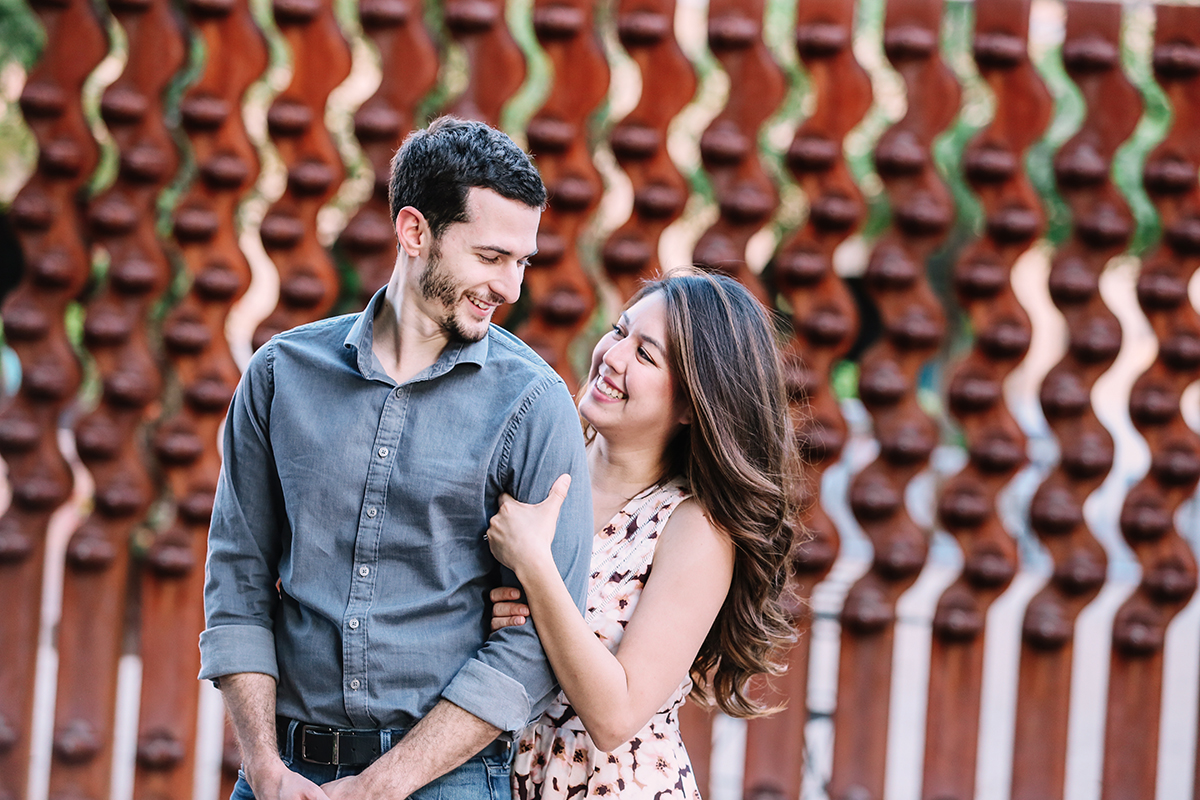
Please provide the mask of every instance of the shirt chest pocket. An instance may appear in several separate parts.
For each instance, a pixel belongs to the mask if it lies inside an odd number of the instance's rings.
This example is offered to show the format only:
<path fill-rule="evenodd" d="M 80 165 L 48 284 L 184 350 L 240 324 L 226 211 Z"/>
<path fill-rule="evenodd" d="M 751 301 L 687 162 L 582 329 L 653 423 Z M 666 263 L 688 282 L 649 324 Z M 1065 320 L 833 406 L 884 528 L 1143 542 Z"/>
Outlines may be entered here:
<path fill-rule="evenodd" d="M 404 529 L 410 546 L 426 543 L 431 547 L 443 546 L 450 542 L 481 540 L 490 518 L 491 510 L 496 507 L 499 490 L 489 468 L 490 454 L 475 453 L 455 448 L 448 441 L 442 448 L 434 447 L 420 454 L 398 459 L 390 474 L 387 507 Z"/>

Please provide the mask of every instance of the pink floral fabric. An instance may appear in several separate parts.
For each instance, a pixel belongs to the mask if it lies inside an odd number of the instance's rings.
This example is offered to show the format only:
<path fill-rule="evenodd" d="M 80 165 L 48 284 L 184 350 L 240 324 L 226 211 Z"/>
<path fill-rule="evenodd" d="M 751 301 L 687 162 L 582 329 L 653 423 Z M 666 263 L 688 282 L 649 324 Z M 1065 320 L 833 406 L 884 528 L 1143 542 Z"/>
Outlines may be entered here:
<path fill-rule="evenodd" d="M 677 713 L 692 686 L 686 677 L 660 710 L 630 741 L 608 754 L 597 749 L 564 694 L 560 694 L 542 716 L 519 735 L 512 771 L 513 798 L 628 798 L 700 800 L 696 781 L 680 734 Z M 609 650 L 615 652 L 649 575 L 659 535 L 674 508 L 688 496 L 677 481 L 651 487 L 628 502 L 594 539 L 586 621 Z"/>

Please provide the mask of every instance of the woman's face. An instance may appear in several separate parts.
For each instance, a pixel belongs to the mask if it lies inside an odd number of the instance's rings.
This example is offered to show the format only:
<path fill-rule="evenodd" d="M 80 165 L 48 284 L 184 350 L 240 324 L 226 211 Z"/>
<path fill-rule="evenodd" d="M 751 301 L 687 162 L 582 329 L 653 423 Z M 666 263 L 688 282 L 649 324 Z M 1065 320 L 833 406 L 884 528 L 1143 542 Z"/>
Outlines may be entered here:
<path fill-rule="evenodd" d="M 668 365 L 666 310 L 662 293 L 656 292 L 643 298 L 624 312 L 611 331 L 601 338 L 593 352 L 588 383 L 579 402 L 580 414 L 598 433 L 608 439 L 633 438 L 646 445 L 656 441 L 665 446 L 680 425 L 688 421 L 690 414 L 680 408 L 673 376 Z"/>

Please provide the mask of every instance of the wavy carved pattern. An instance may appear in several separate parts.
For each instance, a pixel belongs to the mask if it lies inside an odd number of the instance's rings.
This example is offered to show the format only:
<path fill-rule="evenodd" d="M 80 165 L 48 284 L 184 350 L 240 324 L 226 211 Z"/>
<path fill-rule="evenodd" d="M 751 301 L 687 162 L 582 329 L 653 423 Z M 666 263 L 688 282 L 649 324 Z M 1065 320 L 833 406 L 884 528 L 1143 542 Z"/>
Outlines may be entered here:
<path fill-rule="evenodd" d="M 712 0 L 709 5 L 708 44 L 730 79 L 728 102 L 702 135 L 699 144 L 703 165 L 714 187 L 719 213 L 717 221 L 698 239 L 692 256 L 696 263 L 735 276 L 767 303 L 767 295 L 758 277 L 746 264 L 746 242 L 767 222 L 778 205 L 778 193 L 758 158 L 757 142 L 761 126 L 783 99 L 786 86 L 782 69 L 774 62 L 762 36 L 764 0 Z"/>
<path fill-rule="evenodd" d="M 811 539 L 795 551 L 794 616 L 798 639 L 790 654 L 787 675 L 774 681 L 773 703 L 790 701 L 780 714 L 748 721 L 744 793 L 748 799 L 800 796 L 807 714 L 808 666 L 812 612 L 809 603 L 814 587 L 826 576 L 839 551 L 839 533 L 817 498 L 823 472 L 840 459 L 848 429 L 829 384 L 833 367 L 852 345 L 858 330 L 858 313 L 849 290 L 833 268 L 833 253 L 863 220 L 863 199 L 842 155 L 843 140 L 868 111 L 873 97 L 868 77 L 852 52 L 854 4 L 843 0 L 822 0 L 798 5 L 795 42 L 817 101 L 812 115 L 799 127 L 787 152 L 787 165 L 809 200 L 809 215 L 804 225 L 782 244 L 772 265 L 773 291 L 783 297 L 790 309 L 793 334 L 786 351 L 797 438 L 806 463 L 801 523 Z"/>
<path fill-rule="evenodd" d="M 926 737 L 923 797 L 933 800 L 974 798 L 984 653 L 984 629 L 988 608 L 1008 586 L 1018 567 L 1016 543 L 1001 523 L 996 500 L 1000 492 L 1025 463 L 1025 437 L 1003 401 L 1003 381 L 1025 356 L 1031 341 L 1031 323 L 1012 290 L 1011 269 L 1043 229 L 1044 217 L 1036 193 L 1020 166 L 1026 150 L 1041 136 L 1050 119 L 1053 101 L 1029 59 L 1027 51 L 1029 0 L 982 0 L 976 5 L 975 62 L 995 97 L 995 118 L 965 147 L 963 169 L 982 206 L 985 219 L 984 235 L 967 247 L 953 273 L 955 292 L 975 334 L 970 352 L 949 370 L 947 407 L 961 425 L 968 456 L 967 465 L 943 484 L 938 503 L 939 520 L 958 542 L 964 554 L 964 570 L 940 598 L 934 615 Z"/>
<path fill-rule="evenodd" d="M 1049 584 L 1028 604 L 1022 630 L 1012 788 L 1014 800 L 1061 796 L 1064 791 L 1069 692 L 1075 618 L 1105 583 L 1107 559 L 1104 549 L 1093 536 L 1083 516 L 1083 502 L 1102 483 L 1112 466 L 1113 442 L 1092 408 L 1090 391 L 1097 378 L 1113 364 L 1121 345 L 1120 324 L 1099 295 L 1099 277 L 1109 259 L 1124 250 L 1132 232 L 1132 216 L 1109 176 L 1115 149 L 1131 135 L 1141 111 L 1141 99 L 1120 69 L 1120 7 L 1101 3 L 1067 2 L 1066 34 L 1061 54 L 1067 71 L 1082 93 L 1088 108 L 1082 127 L 1057 153 L 1054 164 L 1058 189 L 1070 207 L 1073 220 L 1071 237 L 1054 256 L 1048 281 L 1051 297 L 1065 317 L 1068 332 L 1067 353 L 1045 376 L 1040 391 L 1042 409 L 1061 450 L 1060 460 L 1035 492 L 1030 509 L 1030 524 L 1052 557 L 1055 569 Z"/>
<path fill-rule="evenodd" d="M 0 615 L 0 652 L 4 652 L 0 697 L 0 798 L 25 798 L 31 742 L 30 731 L 46 537 L 51 516 L 71 495 L 74 476 L 58 445 L 58 418 L 73 400 L 81 384 L 81 371 L 68 336 L 64 318 L 69 304 L 78 296 L 90 276 L 91 260 L 84 232 L 80 192 L 98 163 L 99 152 L 83 114 L 81 92 L 85 80 L 109 50 L 107 40 L 91 0 L 43 1 L 30 3 L 47 35 L 41 58 L 29 76 L 19 101 L 26 121 L 35 136 L 39 153 L 37 168 L 13 202 L 10 214 L 27 265 L 21 280 L 2 307 L 6 341 L 20 360 L 22 380 L 19 390 L 0 411 L 0 453 L 6 463 L 12 501 L 0 520 L 0 599 L 6 611 Z"/>
<path fill-rule="evenodd" d="M 9 211 L 27 266 L 3 307 L 6 376 L 22 381 L 0 410 L 0 446 L 8 481 L 0 496 L 0 798 L 27 798 L 32 748 L 47 744 L 51 797 L 104 797 L 109 786 L 116 655 L 139 636 L 143 669 L 133 794 L 140 800 L 190 796 L 196 781 L 197 670 L 205 541 L 219 466 L 217 433 L 239 373 L 224 332 L 231 309 L 251 283 L 236 221 L 260 169 L 242 123 L 243 94 L 267 69 L 267 48 L 244 0 L 30 0 L 47 40 L 20 100 L 38 147 L 38 164 Z M 532 27 L 555 72 L 545 101 L 526 131 L 553 197 L 544 219 L 521 333 L 572 382 L 567 357 L 596 303 L 579 242 L 604 190 L 592 162 L 593 133 L 614 121 L 610 147 L 632 185 L 633 213 L 602 245 L 603 269 L 622 298 L 659 271 L 660 236 L 683 213 L 690 189 L 666 150 L 668 133 L 695 92 L 697 81 L 680 45 L 712 48 L 735 90 L 704 136 L 700 152 L 717 194 L 719 220 L 697 244 L 696 258 L 738 276 L 790 312 L 789 384 L 809 468 L 802 521 L 817 538 L 796 554 L 795 621 L 801 637 L 786 678 L 761 692 L 789 703 L 785 713 L 748 723 L 744 794 L 757 800 L 799 796 L 806 751 L 805 735 L 810 619 L 804 603 L 838 554 L 839 534 L 816 495 L 824 470 L 839 459 L 848 433 L 828 382 L 859 330 L 854 300 L 830 262 L 863 218 L 863 203 L 841 153 L 856 150 L 871 90 L 850 46 L 876 34 L 853 17 L 872 8 L 847 0 L 797 2 L 796 42 L 815 100 L 787 152 L 787 167 L 808 198 L 808 219 L 785 236 L 762 280 L 745 269 L 746 245 L 775 209 L 775 188 L 762 170 L 755 142 L 781 82 L 761 43 L 762 0 L 712 0 L 707 27 L 669 0 L 621 0 L 608 8 L 580 0 L 538 0 L 508 9 L 502 0 L 450 0 L 430 9 L 450 45 L 445 82 L 466 85 L 443 110 L 496 123 L 526 74 L 505 15 L 532 8 Z M 1028 0 L 976 0 L 974 57 L 995 98 L 995 119 L 967 146 L 962 165 L 988 223 L 953 267 L 953 292 L 975 338 L 947 371 L 947 414 L 962 433 L 968 464 L 938 489 L 936 514 L 964 551 L 964 572 L 943 594 L 935 615 L 925 737 L 924 799 L 965 800 L 975 793 L 978 765 L 981 652 L 985 620 L 1018 566 L 1013 541 L 998 520 L 999 499 L 1025 459 L 1025 441 L 1003 400 L 1030 340 L 1030 322 L 1012 294 L 1011 269 L 1043 225 L 1037 198 L 1023 175 L 1023 154 L 1046 125 L 1048 97 L 1028 62 Z M 1012 796 L 1019 800 L 1063 797 L 1075 620 L 1106 583 L 1105 552 L 1084 522 L 1084 502 L 1111 501 L 1113 446 L 1090 401 L 1122 342 L 1118 323 L 1098 295 L 1104 265 L 1127 247 L 1133 220 L 1108 176 L 1141 111 L 1136 92 L 1119 73 L 1123 48 L 1140 55 L 1141 38 L 1120 39 L 1121 7 L 1068 0 L 1064 63 L 1087 103 L 1086 121 L 1055 161 L 1057 184 L 1073 215 L 1071 236 L 1054 258 L 1047 288 L 1067 324 L 1066 354 L 1041 384 L 1041 407 L 1063 456 L 1036 492 L 1027 516 L 1055 565 L 1052 578 L 1025 613 L 1018 679 Z M 923 471 L 938 429 L 916 404 L 915 383 L 942 339 L 942 313 L 922 275 L 950 220 L 949 196 L 933 174 L 928 147 L 956 110 L 958 89 L 936 56 L 942 6 L 930 0 L 892 0 L 886 7 L 885 50 L 907 86 L 908 115 L 880 139 L 875 156 L 895 216 L 871 255 L 863 284 L 883 320 L 883 340 L 863 357 L 860 393 L 873 419 L 881 455 L 851 483 L 849 504 L 874 546 L 874 564 L 845 600 L 830 797 L 865 800 L 882 797 L 896 603 L 925 563 L 925 535 L 904 507 L 913 476 Z M 1153 797 L 1178 766 L 1158 767 L 1162 702 L 1178 701 L 1163 672 L 1166 633 L 1198 583 L 1193 541 L 1185 542 L 1200 471 L 1200 434 L 1189 411 L 1200 366 L 1200 313 L 1194 300 L 1200 257 L 1200 9 L 1166 4 L 1156 8 L 1153 65 L 1174 117 L 1141 177 L 1163 225 L 1163 238 L 1143 259 L 1136 295 L 1158 349 L 1132 387 L 1128 415 L 1148 445 L 1149 465 L 1115 520 L 1140 567 L 1140 584 L 1115 614 L 1100 795 L 1106 800 Z M 328 0 L 276 0 L 272 6 L 295 66 L 292 82 L 271 109 L 267 128 L 288 172 L 287 190 L 269 211 L 261 233 L 281 278 L 280 302 L 255 338 L 328 314 L 340 287 L 315 221 L 343 178 L 339 156 L 323 124 L 327 98 L 349 69 L 349 52 Z M 385 186 L 390 160 L 438 79 L 439 57 L 417 0 L 364 0 L 354 6 L 382 64 L 380 89 L 355 114 L 356 134 L 377 175 L 375 191 L 340 236 L 339 250 L 357 269 L 362 301 L 388 278 L 396 257 Z M 30 742 L 38 624 L 55 610 L 42 608 L 47 541 L 67 546 L 54 718 L 46 742 Z M 80 95 L 108 49 L 109 13 L 128 36 L 127 66 L 99 104 L 120 161 L 113 187 L 91 198 L 99 158 Z M 604 26 L 610 26 L 640 73 L 644 91 L 623 121 L 605 118 Z M 184 133 L 197 169 L 172 215 L 173 249 L 186 274 L 173 276 L 156 231 Z M 698 782 L 707 785 L 711 739 L 703 711 L 684 709 Z M 184 20 L 207 60 L 175 109 Z M 229 796 L 239 756 L 227 732 L 221 796 Z M 122 613 L 133 581 L 140 580 L 141 618 Z M 91 373 L 77 364 L 81 333 Z M 94 270 L 93 246 L 111 257 Z"/>
<path fill-rule="evenodd" d="M 252 343 L 255 349 L 276 333 L 324 317 L 332 307 L 339 292 L 339 279 L 330 257 L 317 238 L 317 212 L 333 197 L 345 176 L 345 168 L 328 129 L 324 125 L 326 103 L 331 91 L 346 79 L 350 71 L 350 51 L 333 14 L 333 0 L 273 0 L 274 18 L 292 53 L 293 73 L 291 83 L 272 104 L 267 115 L 268 132 L 288 172 L 285 194 L 270 207 L 261 223 L 260 236 L 266 251 L 278 270 L 280 282 L 278 304 L 255 331 Z"/>
<path fill-rule="evenodd" d="M 505 23 L 505 0 L 447 0 L 443 13 L 444 23 L 451 36 L 466 51 L 468 80 L 465 90 L 443 111 L 459 117 L 483 121 L 495 127 L 499 126 L 502 107 L 523 83 L 526 73 L 524 56 Z"/>
<path fill-rule="evenodd" d="M 951 123 L 959 107 L 960 87 L 938 53 L 942 3 L 937 0 L 900 0 L 887 5 L 883 38 L 885 54 L 903 79 L 909 104 L 906 116 L 883 133 L 875 152 L 875 163 L 892 208 L 892 225 L 875 245 L 863 281 L 882 318 L 882 338 L 863 355 L 859 390 L 863 402 L 873 419 L 880 455 L 852 479 L 849 506 L 875 549 L 871 569 L 850 588 L 841 613 L 842 633 L 830 798 L 837 800 L 882 798 L 896 601 L 915 580 L 925 562 L 928 535 L 910 517 L 905 502 L 906 486 L 925 467 L 938 439 L 937 425 L 917 403 L 917 383 L 922 366 L 938 350 L 944 331 L 943 310 L 925 278 L 925 264 L 942 242 L 955 213 L 952 198 L 935 171 L 930 150 L 934 137 Z"/>
<path fill-rule="evenodd" d="M 355 131 L 360 144 L 374 171 L 373 193 L 348 223 L 338 242 L 354 265 L 360 280 L 357 307 L 364 307 L 372 295 L 389 280 L 396 260 L 396 236 L 388 202 L 388 186 L 391 158 L 414 126 L 417 105 L 436 82 L 438 66 L 437 51 L 421 17 L 421 4 L 413 0 L 365 0 L 358 6 L 364 33 L 380 53 L 381 82 L 379 88 L 355 113 Z"/>
<path fill-rule="evenodd" d="M 50 783 L 50 796 L 105 797 L 110 785 L 118 665 L 125 632 L 111 620 L 125 620 L 132 537 L 160 490 L 151 473 L 144 445 L 146 424 L 155 416 L 164 382 L 149 337 L 150 315 L 171 280 L 171 268 L 156 231 L 156 208 L 161 192 L 177 171 L 179 156 L 164 121 L 164 92 L 184 62 L 184 39 L 170 2 L 110 2 L 109 6 L 126 35 L 130 54 L 123 72 L 104 93 L 99 110 L 118 147 L 119 171 L 114 185 L 91 203 L 88 218 L 95 241 L 106 249 L 110 258 L 107 280 L 87 305 L 83 339 L 96 365 L 102 388 L 99 405 L 75 424 L 76 448 L 94 481 L 94 508 L 68 542 L 58 646 L 62 652 L 88 653 L 87 659 L 63 659 L 59 669 Z"/>
<path fill-rule="evenodd" d="M 635 108 L 612 128 L 609 143 L 617 160 L 632 182 L 633 206 L 631 217 L 609 236 L 602 248 L 603 267 L 622 300 L 628 299 L 643 281 L 660 273 L 658 246 L 663 230 L 681 215 L 688 197 L 688 185 L 667 151 L 667 128 L 695 93 L 697 77 L 674 35 L 675 0 L 619 0 L 616 11 L 616 26 L 619 40 L 640 71 L 644 88 Z"/>
<path fill-rule="evenodd" d="M 162 327 L 162 340 L 179 398 L 155 432 L 153 446 L 167 489 L 163 526 L 149 546 L 142 574 L 141 650 L 143 670 L 134 794 L 138 798 L 189 796 L 193 779 L 192 747 L 198 710 L 194 676 L 200 668 L 196 642 L 203 626 L 202 589 L 208 527 L 219 469 L 218 432 L 240 374 L 225 336 L 225 321 L 231 307 L 250 285 L 250 268 L 238 245 L 237 212 L 241 199 L 254 183 L 260 167 L 257 153 L 247 137 L 240 111 L 243 94 L 268 66 L 265 40 L 251 18 L 248 0 L 191 0 L 183 6 L 194 35 L 202 38 L 208 58 L 198 79 L 185 92 L 180 103 L 180 119 L 197 167 L 197 174 L 173 212 L 173 240 L 191 283 L 186 293 L 168 313 Z"/>
<path fill-rule="evenodd" d="M 579 383 L 569 361 L 569 349 L 589 320 L 595 305 L 595 291 L 580 262 L 579 235 L 600 202 L 604 187 L 591 156 L 587 120 L 608 93 L 609 66 L 596 31 L 595 4 L 587 0 L 537 0 L 533 13 L 534 31 L 552 63 L 554 82 L 544 105 L 529 122 L 527 133 L 530 149 L 549 192 L 549 205 L 542 218 L 538 234 L 538 252 L 525 274 L 523 290 L 531 299 L 529 316 L 516 331 L 573 387 Z"/>
<path fill-rule="evenodd" d="M 1121 532 L 1140 563 L 1142 578 L 1137 590 L 1119 609 L 1114 622 L 1101 798 L 1108 800 L 1155 796 L 1163 681 L 1163 652 L 1167 627 L 1196 591 L 1197 573 L 1195 554 L 1175 526 L 1175 512 L 1195 491 L 1200 475 L 1200 436 L 1182 419 L 1182 392 L 1200 373 L 1200 315 L 1187 299 L 1187 287 L 1200 265 L 1200 143 L 1195 134 L 1200 121 L 1200 7 L 1158 6 L 1153 55 L 1155 74 L 1171 103 L 1174 121 L 1164 140 L 1148 158 L 1144 171 L 1144 183 L 1160 215 L 1164 231 L 1160 246 L 1145 259 L 1137 285 L 1138 301 L 1158 340 L 1158 356 L 1134 384 L 1129 401 L 1130 418 L 1150 447 L 1150 471 L 1128 493 L 1120 517 Z"/>

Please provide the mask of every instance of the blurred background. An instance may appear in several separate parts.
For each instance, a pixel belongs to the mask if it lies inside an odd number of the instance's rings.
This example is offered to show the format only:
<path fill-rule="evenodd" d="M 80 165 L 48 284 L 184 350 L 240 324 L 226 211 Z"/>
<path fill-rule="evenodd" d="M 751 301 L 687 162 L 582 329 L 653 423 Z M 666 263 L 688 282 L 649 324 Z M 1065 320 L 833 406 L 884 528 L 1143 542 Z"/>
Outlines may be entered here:
<path fill-rule="evenodd" d="M 487 120 L 532 151 L 552 195 L 522 299 L 503 318 L 575 387 L 592 346 L 642 279 L 693 262 L 743 279 L 777 315 L 808 479 L 800 503 L 811 540 L 795 554 L 796 643 L 787 678 L 758 690 L 787 704 L 786 712 L 748 724 L 693 710 L 684 728 L 707 797 L 859 800 L 1196 797 L 1200 607 L 1193 601 L 1200 520 L 1200 139 L 1200 5 L 1039 0 L 612 0 L 175 0 L 0 0 L 0 458 L 0 603 L 0 797 L 226 797 L 238 762 L 216 691 L 196 683 L 204 550 L 224 407 L 253 348 L 281 329 L 360 308 L 390 274 L 396 250 L 385 197 L 387 163 L 407 132 L 443 112 Z"/>

